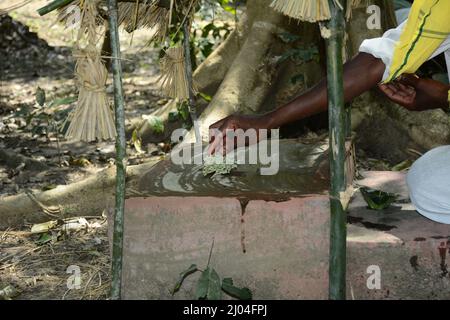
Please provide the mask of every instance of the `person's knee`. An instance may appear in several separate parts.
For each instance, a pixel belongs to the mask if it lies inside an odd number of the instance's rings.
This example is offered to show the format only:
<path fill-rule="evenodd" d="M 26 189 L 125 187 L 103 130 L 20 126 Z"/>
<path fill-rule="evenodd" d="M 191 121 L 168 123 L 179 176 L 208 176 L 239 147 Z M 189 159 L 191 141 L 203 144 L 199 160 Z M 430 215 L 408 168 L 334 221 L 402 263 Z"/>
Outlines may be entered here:
<path fill-rule="evenodd" d="M 434 149 L 426 153 L 413 164 L 407 175 L 406 180 L 410 195 L 411 200 L 416 207 L 425 211 L 440 213 L 450 213 L 450 146 L 443 146 Z"/>

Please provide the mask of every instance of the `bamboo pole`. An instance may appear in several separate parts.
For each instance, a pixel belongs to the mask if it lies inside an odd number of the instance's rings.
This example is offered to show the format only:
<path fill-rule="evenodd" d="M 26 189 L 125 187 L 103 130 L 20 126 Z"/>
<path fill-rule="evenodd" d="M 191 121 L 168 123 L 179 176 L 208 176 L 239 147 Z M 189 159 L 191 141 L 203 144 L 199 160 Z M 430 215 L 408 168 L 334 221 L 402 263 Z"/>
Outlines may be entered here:
<path fill-rule="evenodd" d="M 109 27 L 111 43 L 113 81 L 116 129 L 117 134 L 116 139 L 116 179 L 114 224 L 112 258 L 112 275 L 111 298 L 115 300 L 120 299 L 121 295 L 122 262 L 123 242 L 123 225 L 124 213 L 125 191 L 126 165 L 126 149 L 125 126 L 124 103 L 122 83 L 122 75 L 120 56 L 120 47 L 118 29 L 118 11 L 117 0 L 108 0 L 109 20 Z"/>
<path fill-rule="evenodd" d="M 191 57 L 190 52 L 190 27 L 189 18 L 187 18 L 183 26 L 183 37 L 184 55 L 186 75 L 188 86 L 189 95 L 188 104 L 189 111 L 190 115 L 194 128 L 196 140 L 197 143 L 201 143 L 201 136 L 196 111 L 196 106 L 195 95 L 193 87 L 193 78 L 192 74 L 193 74 Z"/>
<path fill-rule="evenodd" d="M 327 49 L 327 82 L 329 119 L 330 151 L 330 168 L 331 176 L 330 199 L 330 245 L 329 268 L 329 298 L 335 300 L 341 300 L 345 299 L 346 287 L 346 214 L 340 199 L 340 195 L 344 193 L 346 188 L 345 175 L 345 140 L 346 132 L 343 87 L 343 62 L 342 51 L 344 31 L 344 15 L 343 10 L 337 8 L 333 0 L 330 0 L 331 18 L 327 25 L 330 32 L 330 37 L 326 39 Z"/>
<path fill-rule="evenodd" d="M 47 5 L 37 10 L 38 14 L 41 16 L 42 16 L 55 10 L 59 8 L 69 4 L 75 0 L 56 0 L 54 1 L 53 1 Z"/>

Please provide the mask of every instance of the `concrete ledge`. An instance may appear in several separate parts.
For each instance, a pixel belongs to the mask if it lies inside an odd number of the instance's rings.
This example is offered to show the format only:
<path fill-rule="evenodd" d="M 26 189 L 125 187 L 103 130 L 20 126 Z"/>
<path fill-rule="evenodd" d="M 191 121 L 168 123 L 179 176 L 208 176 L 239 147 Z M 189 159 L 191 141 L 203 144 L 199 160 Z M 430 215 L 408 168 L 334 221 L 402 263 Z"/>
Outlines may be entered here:
<path fill-rule="evenodd" d="M 148 174 L 142 182 L 149 196 L 131 198 L 126 200 L 123 278 L 123 299 L 193 299 L 197 275 L 189 277 L 174 298 L 170 293 L 180 273 L 192 264 L 205 268 L 213 240 L 214 246 L 211 264 L 222 277 L 232 277 L 236 285 L 250 287 L 255 299 L 328 299 L 329 217 L 329 202 L 326 190 L 318 188 L 327 184 L 324 158 L 317 153 L 317 148 L 309 146 L 296 156 L 318 159 L 313 167 L 302 167 L 300 171 L 295 171 L 296 152 L 294 146 L 284 145 L 291 152 L 281 176 L 273 179 L 269 184 L 260 181 L 265 188 L 265 199 L 258 199 L 253 192 L 238 196 L 239 187 L 247 173 L 252 174 L 252 179 L 262 179 L 249 170 L 228 180 L 215 181 L 211 186 L 214 190 L 214 196 L 208 196 L 205 188 L 198 195 L 189 179 L 176 178 L 178 185 L 183 186 L 174 195 L 161 183 L 177 169 L 163 163 L 154 175 Z M 401 194 L 400 201 L 384 211 L 370 211 L 357 191 L 348 209 L 347 299 L 450 299 L 450 279 L 447 269 L 447 257 L 450 246 L 450 226 L 433 222 L 419 215 L 408 201 L 408 192 L 404 182 L 404 174 L 389 172 L 367 172 L 358 184 Z M 282 179 L 297 174 L 302 176 L 291 181 L 305 181 L 293 194 L 289 194 L 289 182 Z M 316 194 L 307 193 L 309 177 L 315 181 Z M 271 185 L 280 187 L 274 197 L 269 194 Z M 378 270 L 380 279 L 378 288 L 373 276 Z M 159 189 L 153 191 L 149 188 L 155 181 Z M 196 175 L 196 183 L 201 184 L 201 177 Z M 348 160 L 348 168 L 352 168 L 352 161 Z M 258 181 L 251 181 L 254 186 L 258 185 Z M 348 169 L 348 178 L 353 173 Z"/>
<path fill-rule="evenodd" d="M 447 269 L 447 264 L 450 246 L 450 226 L 432 221 L 420 215 L 408 201 L 408 192 L 405 182 L 405 174 L 397 172 L 367 172 L 364 179 L 357 184 L 389 192 L 393 192 L 399 195 L 400 202 L 385 210 L 379 211 L 369 210 L 360 193 L 356 194 L 349 208 L 349 212 L 347 267 L 347 297 L 358 299 L 450 299 L 450 279 Z M 381 273 L 381 289 L 367 289 L 367 281 L 372 273 L 366 272 L 369 266 L 377 266 Z"/>
<path fill-rule="evenodd" d="M 269 299 L 281 297 L 289 299 L 316 299 L 326 296 L 328 279 L 328 259 L 326 253 L 328 249 L 328 201 L 326 196 L 316 196 L 305 198 L 298 198 L 283 202 L 250 201 L 247 206 L 238 200 L 208 197 L 187 197 L 183 198 L 171 197 L 139 199 L 128 200 L 126 206 L 123 287 L 123 295 L 125 299 L 172 299 L 169 291 L 175 283 L 179 273 L 194 263 L 202 268 L 206 265 L 213 240 L 214 244 L 211 264 L 222 277 L 232 277 L 236 284 L 250 287 L 256 299 Z M 198 278 L 194 276 L 186 281 L 174 298 L 179 299 L 189 299 L 194 297 L 194 281 Z"/>

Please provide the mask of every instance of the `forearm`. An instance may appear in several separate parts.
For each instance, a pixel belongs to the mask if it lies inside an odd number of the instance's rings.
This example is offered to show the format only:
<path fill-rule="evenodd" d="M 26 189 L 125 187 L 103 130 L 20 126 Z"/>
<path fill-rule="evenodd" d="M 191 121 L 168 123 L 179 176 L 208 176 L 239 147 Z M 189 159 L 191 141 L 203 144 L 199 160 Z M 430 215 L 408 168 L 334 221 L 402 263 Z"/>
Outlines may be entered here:
<path fill-rule="evenodd" d="M 327 110 L 328 106 L 327 97 L 327 88 L 326 77 L 315 86 L 305 93 L 290 102 L 271 112 L 264 115 L 268 128 L 276 128 L 291 122 L 299 120 Z M 359 53 L 356 57 L 344 65 L 343 79 L 344 91 L 344 100 L 347 102 L 375 86 L 381 81 L 385 68 L 384 63 L 380 60 L 367 53 Z"/>

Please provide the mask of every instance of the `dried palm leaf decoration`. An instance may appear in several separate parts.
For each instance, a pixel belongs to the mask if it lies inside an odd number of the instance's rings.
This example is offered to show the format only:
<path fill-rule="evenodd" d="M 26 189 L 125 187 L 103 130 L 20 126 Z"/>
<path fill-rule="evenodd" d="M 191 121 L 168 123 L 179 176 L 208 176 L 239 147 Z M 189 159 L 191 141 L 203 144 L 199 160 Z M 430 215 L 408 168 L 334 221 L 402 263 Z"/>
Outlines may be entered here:
<path fill-rule="evenodd" d="M 97 9 L 98 1 L 90 0 L 80 1 L 81 13 L 81 22 L 74 54 L 77 59 L 75 70 L 76 79 L 79 90 L 77 105 L 67 119 L 70 123 L 66 132 L 66 137 L 76 140 L 86 141 L 103 140 L 111 140 L 115 138 L 115 128 L 112 109 L 106 95 L 106 84 L 108 72 L 101 59 L 100 51 L 96 46 L 99 41 L 103 36 L 98 30 L 98 26 L 103 24 L 98 21 L 98 14 Z"/>
<path fill-rule="evenodd" d="M 143 2 L 142 1 L 134 3 L 130 2 L 122 2 L 118 3 L 118 23 L 128 32 L 132 32 L 137 29 L 144 28 L 149 28 L 154 30 L 151 40 L 161 42 L 165 39 L 169 25 L 170 15 L 170 10 L 166 8 L 158 6 L 158 1 L 152 1 L 148 0 Z"/>
<path fill-rule="evenodd" d="M 159 6 L 159 0 L 137 0 L 134 2 L 130 0 L 130 2 L 118 2 L 118 20 L 119 26 L 123 27 L 129 33 L 141 28 L 149 28 L 155 30 L 150 40 L 163 41 L 167 33 L 170 16 L 170 12 L 169 8 Z M 58 14 L 57 21 L 61 23 L 67 24 L 67 20 L 71 18 L 68 14 L 68 9 L 73 6 L 77 6 L 81 8 L 81 0 L 76 0 L 58 9 Z M 96 0 L 97 8 L 104 8 L 106 5 L 106 0 Z M 102 14 L 107 15 L 106 10 Z M 84 0 L 90 2 L 91 0 Z"/>
<path fill-rule="evenodd" d="M 275 10 L 280 12 L 288 16 L 302 21 L 313 22 L 328 20 L 331 18 L 329 3 L 329 0 L 275 0 L 270 4 Z M 349 18 L 351 8 L 355 6 L 359 5 L 361 0 L 347 0 L 347 6 L 348 10 L 347 15 Z M 338 7 L 343 8 L 341 2 L 346 0 L 333 0 Z"/>

